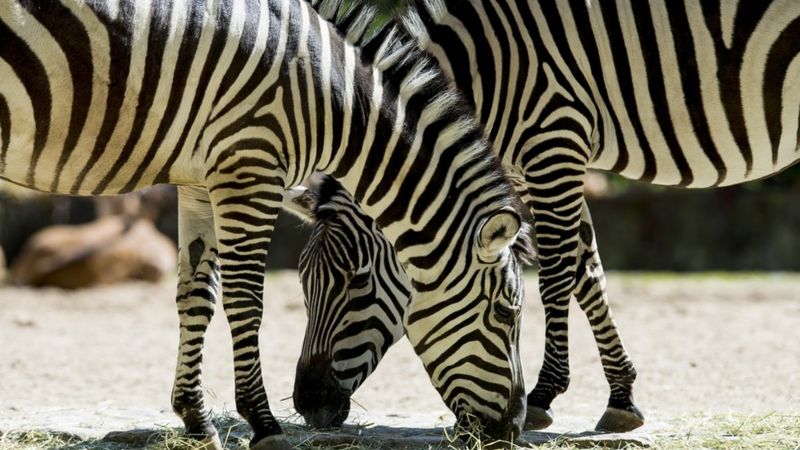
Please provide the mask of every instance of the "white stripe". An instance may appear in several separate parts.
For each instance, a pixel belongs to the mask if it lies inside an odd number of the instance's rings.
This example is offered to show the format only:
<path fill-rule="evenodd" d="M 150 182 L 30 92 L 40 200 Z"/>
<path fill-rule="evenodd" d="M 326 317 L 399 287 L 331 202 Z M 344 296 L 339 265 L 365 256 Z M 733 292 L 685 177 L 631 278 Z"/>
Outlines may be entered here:
<path fill-rule="evenodd" d="M 732 43 L 734 31 L 734 23 L 739 2 L 739 0 L 730 0 L 726 1 L 724 0 L 720 2 L 720 18 L 723 43 L 730 49 L 732 47 Z M 745 1 L 753 1 L 751 0 L 742 0 Z"/>

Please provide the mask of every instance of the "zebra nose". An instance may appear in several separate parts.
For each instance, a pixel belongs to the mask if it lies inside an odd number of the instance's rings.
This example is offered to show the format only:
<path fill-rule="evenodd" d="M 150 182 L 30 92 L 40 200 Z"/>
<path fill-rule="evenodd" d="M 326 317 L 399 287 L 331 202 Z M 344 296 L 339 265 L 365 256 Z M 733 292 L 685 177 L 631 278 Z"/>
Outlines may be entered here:
<path fill-rule="evenodd" d="M 488 420 L 484 429 L 484 432 L 489 439 L 497 442 L 501 446 L 497 448 L 505 448 L 509 443 L 513 443 L 520 434 L 525 420 L 526 412 L 526 398 L 524 389 L 515 389 L 509 403 L 509 408 L 499 421 Z"/>
<path fill-rule="evenodd" d="M 298 363 L 293 397 L 295 408 L 304 418 L 307 424 L 315 428 L 321 428 L 340 427 L 349 414 L 350 406 L 350 398 L 349 393 L 339 385 L 334 376 L 330 358 L 323 355 L 314 355 L 305 362 Z"/>

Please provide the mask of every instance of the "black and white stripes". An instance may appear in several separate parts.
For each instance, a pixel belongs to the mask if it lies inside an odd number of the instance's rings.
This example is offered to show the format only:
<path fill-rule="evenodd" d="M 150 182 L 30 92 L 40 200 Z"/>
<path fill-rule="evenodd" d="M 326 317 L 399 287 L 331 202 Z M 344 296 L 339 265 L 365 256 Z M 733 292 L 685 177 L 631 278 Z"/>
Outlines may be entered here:
<path fill-rule="evenodd" d="M 642 417 L 633 402 L 632 386 L 636 373 L 618 335 L 607 304 L 604 275 L 589 212 L 581 192 L 586 168 L 606 170 L 651 183 L 697 188 L 741 183 L 778 172 L 798 160 L 800 65 L 800 3 L 789 1 L 750 2 L 730 0 L 653 0 L 641 2 L 598 1 L 420 0 L 409 11 L 398 15 L 398 20 L 421 47 L 432 54 L 469 101 L 504 164 L 518 183 L 522 195 L 535 217 L 540 268 L 540 289 L 546 310 L 546 349 L 538 383 L 528 397 L 528 425 L 538 429 L 551 423 L 550 403 L 569 383 L 567 319 L 569 300 L 573 294 L 591 322 L 611 391 L 609 407 L 597 428 L 624 431 L 641 425 Z"/>
<path fill-rule="evenodd" d="M 524 408 L 515 323 L 496 320 L 495 308 L 515 308 L 519 303 L 517 255 L 510 248 L 525 229 L 514 206 L 513 191 L 465 105 L 435 66 L 401 33 L 389 26 L 365 36 L 369 15 L 358 9 L 329 11 L 328 19 L 350 26 L 349 40 L 362 46 L 357 50 L 302 1 L 292 0 L 202 0 L 172 1 L 9 0 L 0 5 L 0 176 L 15 183 L 48 192 L 83 194 L 116 194 L 159 183 L 180 184 L 181 231 L 179 305 L 182 333 L 173 403 L 191 435 L 217 443 L 203 406 L 199 366 L 203 335 L 217 298 L 221 299 L 233 336 L 237 409 L 253 427 L 255 448 L 286 448 L 280 429 L 270 410 L 263 384 L 257 337 L 261 322 L 265 258 L 285 189 L 298 183 L 316 169 L 336 176 L 384 229 L 406 267 L 415 293 L 407 321 L 408 334 L 442 396 L 459 417 L 477 416 L 493 436 L 510 437 L 520 430 Z"/>
<path fill-rule="evenodd" d="M 391 244 L 378 230 L 374 221 L 360 211 L 351 195 L 334 180 L 327 177 L 310 189 L 293 188 L 285 205 L 303 219 L 315 223 L 312 234 L 300 257 L 299 269 L 304 291 L 308 322 L 295 382 L 294 397 L 295 409 L 305 417 L 308 424 L 321 428 L 340 425 L 348 414 L 350 396 L 375 368 L 390 346 L 404 335 L 404 317 L 410 301 L 411 289 L 409 281 L 397 260 Z"/>

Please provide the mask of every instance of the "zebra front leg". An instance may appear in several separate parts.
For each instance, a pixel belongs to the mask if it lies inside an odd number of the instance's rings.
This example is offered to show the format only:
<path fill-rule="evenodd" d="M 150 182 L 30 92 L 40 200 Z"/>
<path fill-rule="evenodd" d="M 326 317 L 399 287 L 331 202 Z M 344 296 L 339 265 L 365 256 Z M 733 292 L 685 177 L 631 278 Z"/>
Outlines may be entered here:
<path fill-rule="evenodd" d="M 214 313 L 214 308 L 219 291 L 219 267 L 216 254 L 216 239 L 214 233 L 214 221 L 208 194 L 203 188 L 179 187 L 179 274 L 177 301 L 180 324 L 180 339 L 175 380 L 172 395 L 173 410 L 183 420 L 187 436 L 202 441 L 202 448 L 215 450 L 222 448 L 217 432 L 212 423 L 204 404 L 201 377 L 202 354 L 205 332 Z"/>
<path fill-rule="evenodd" d="M 528 188 L 526 199 L 533 215 L 539 265 L 539 287 L 545 314 L 545 352 L 537 383 L 527 398 L 526 429 L 542 429 L 550 425 L 554 419 L 550 404 L 556 396 L 566 391 L 569 384 L 568 323 L 569 304 L 575 285 L 583 193 L 583 178 L 585 174 L 586 160 L 584 155 L 573 149 L 552 149 L 539 153 L 531 165 L 526 168 L 526 181 Z"/>
<path fill-rule="evenodd" d="M 248 173 L 248 167 L 234 163 L 227 172 L 223 170 L 222 180 L 211 184 L 209 191 L 214 211 L 215 227 L 218 244 L 221 278 L 222 302 L 232 335 L 235 379 L 235 396 L 237 411 L 252 427 L 254 434 L 251 444 L 253 450 L 287 450 L 292 448 L 283 435 L 281 428 L 270 409 L 263 382 L 259 348 L 259 332 L 262 320 L 263 306 L 262 301 L 266 259 L 274 225 L 281 207 L 283 187 L 275 185 L 277 178 L 262 176 L 256 173 Z"/>
<path fill-rule="evenodd" d="M 588 206 L 584 200 L 580 230 L 579 261 L 576 274 L 577 284 L 574 294 L 580 307 L 586 315 L 596 341 L 604 372 L 610 387 L 610 395 L 607 409 L 595 428 L 600 431 L 626 432 L 637 428 L 644 424 L 644 417 L 634 403 L 633 396 L 633 384 L 636 378 L 636 372 L 632 362 L 623 345 L 610 311 L 606 290 L 605 277 L 597 247 L 596 238 Z"/>

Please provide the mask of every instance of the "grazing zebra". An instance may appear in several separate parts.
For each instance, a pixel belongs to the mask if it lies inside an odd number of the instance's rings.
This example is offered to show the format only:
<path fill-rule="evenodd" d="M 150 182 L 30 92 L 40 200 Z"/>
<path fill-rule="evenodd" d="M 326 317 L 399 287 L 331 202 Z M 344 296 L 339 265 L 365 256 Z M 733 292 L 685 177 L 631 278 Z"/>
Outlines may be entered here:
<path fill-rule="evenodd" d="M 570 296 L 574 295 L 592 327 L 610 389 L 608 408 L 596 428 L 624 432 L 642 425 L 644 418 L 633 402 L 632 388 L 636 373 L 618 335 L 608 305 L 603 272 L 589 211 L 582 194 L 586 168 L 600 169 L 656 184 L 701 188 L 741 183 L 777 173 L 798 160 L 800 96 L 800 1 L 739 2 L 732 0 L 653 0 L 640 2 L 592 1 L 419 0 L 407 12 L 399 13 L 397 22 L 429 52 L 469 100 L 502 161 L 512 175 L 536 220 L 535 231 L 540 269 L 540 291 L 545 308 L 546 340 L 544 360 L 536 387 L 529 393 L 526 428 L 544 428 L 552 422 L 551 401 L 569 385 L 567 316 Z M 374 342 L 356 341 L 343 332 L 333 338 L 353 342 L 344 359 L 332 354 L 333 366 L 362 358 L 373 359 L 372 369 L 382 353 L 371 353 Z M 311 0 L 315 8 L 327 18 L 341 0 Z M 303 354 L 298 370 L 322 371 L 321 367 L 304 368 L 308 361 L 325 357 Z M 350 233 L 351 244 L 383 241 Z M 346 376 L 335 389 L 347 393 L 354 383 Z M 342 409 L 340 398 L 328 405 L 317 404 L 318 409 Z M 315 291 L 314 280 L 303 277 L 306 291 Z M 333 300 L 348 295 L 335 290 L 329 293 Z M 356 214 L 357 209 L 340 207 L 341 214 Z M 303 274 L 325 269 L 300 266 Z M 311 327 L 309 340 L 322 341 Z M 327 343 L 329 349 L 342 346 L 335 340 Z M 355 219 L 343 217 L 338 220 L 347 224 Z M 393 303 L 402 305 L 405 300 L 395 297 Z M 335 329 L 333 323 L 317 329 Z M 328 322 L 342 318 L 330 315 Z"/>
<path fill-rule="evenodd" d="M 206 440 L 207 447 L 221 446 L 204 405 L 200 381 L 203 337 L 217 299 L 221 298 L 233 337 L 236 409 L 253 426 L 253 448 L 290 448 L 268 406 L 257 343 L 261 321 L 265 258 L 285 188 L 296 185 L 316 169 L 337 177 L 385 231 L 404 265 L 414 292 L 407 316 L 407 333 L 439 393 L 461 421 L 476 418 L 490 437 L 514 438 L 525 417 L 524 389 L 518 355 L 518 310 L 523 297 L 518 258 L 524 258 L 516 237 L 528 232 L 516 209 L 517 197 L 459 95 L 447 88 L 447 80 L 415 46 L 390 26 L 368 38 L 360 34 L 368 25 L 361 16 L 339 16 L 354 27 L 346 41 L 305 3 L 295 0 L 254 1 L 198 0 L 177 2 L 60 0 L 8 0 L 0 3 L 0 178 L 41 191 L 84 195 L 117 194 L 164 182 L 179 185 L 179 279 L 177 299 L 181 327 L 173 406 L 191 436 Z"/>
<path fill-rule="evenodd" d="M 331 177 L 326 177 L 311 189 L 291 188 L 283 205 L 305 220 L 314 223 L 313 231 L 300 256 L 299 266 L 308 316 L 308 323 L 296 376 L 293 400 L 296 410 L 303 415 L 307 423 L 317 428 L 340 426 L 349 413 L 350 396 L 376 367 L 388 348 L 405 334 L 403 319 L 410 300 L 411 286 L 395 255 L 394 249 L 372 219 L 364 214 L 347 191 Z"/>

